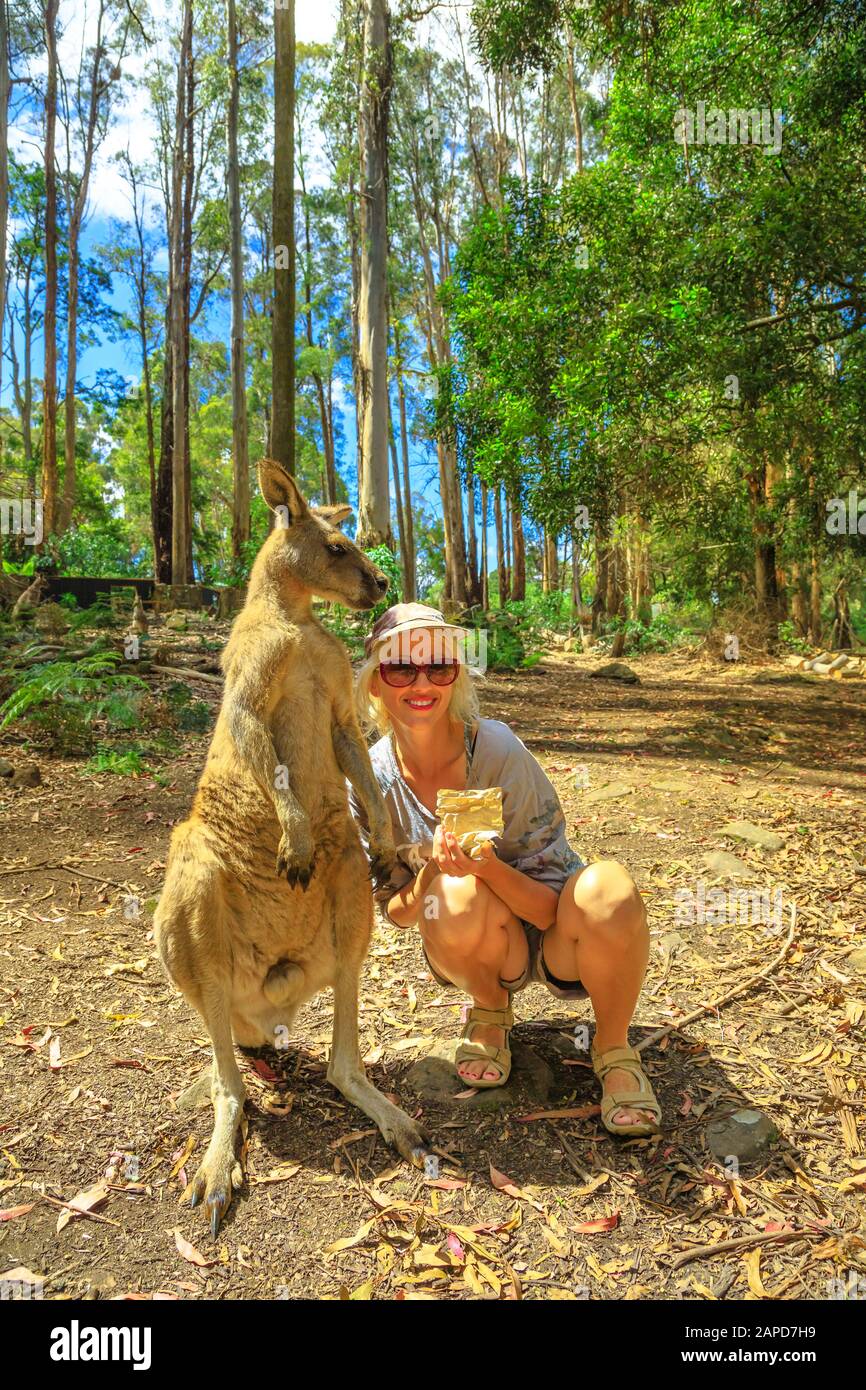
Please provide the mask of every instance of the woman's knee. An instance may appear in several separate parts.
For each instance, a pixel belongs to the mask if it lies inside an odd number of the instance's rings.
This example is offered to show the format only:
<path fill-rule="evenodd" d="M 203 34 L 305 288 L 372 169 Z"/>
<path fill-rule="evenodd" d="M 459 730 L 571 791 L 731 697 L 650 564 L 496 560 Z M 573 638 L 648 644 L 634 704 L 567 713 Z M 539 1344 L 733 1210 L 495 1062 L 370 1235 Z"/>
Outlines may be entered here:
<path fill-rule="evenodd" d="M 463 950 L 468 954 L 476 951 L 481 940 L 495 923 L 494 896 L 488 886 L 471 874 L 463 877 L 440 874 L 433 879 L 423 900 L 419 926 L 426 944 L 446 944 Z"/>
<path fill-rule="evenodd" d="M 614 860 L 601 860 L 588 865 L 570 880 L 561 896 L 559 918 L 564 925 L 586 930 L 643 932 L 646 926 L 646 914 L 642 898 L 631 876 L 621 863 Z"/>

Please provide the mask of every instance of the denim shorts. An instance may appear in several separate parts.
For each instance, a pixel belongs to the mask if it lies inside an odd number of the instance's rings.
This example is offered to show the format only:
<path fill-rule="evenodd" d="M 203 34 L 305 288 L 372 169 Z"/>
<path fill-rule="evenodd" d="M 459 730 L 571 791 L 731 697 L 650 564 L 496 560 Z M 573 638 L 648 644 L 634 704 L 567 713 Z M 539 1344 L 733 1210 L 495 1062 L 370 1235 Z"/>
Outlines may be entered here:
<path fill-rule="evenodd" d="M 543 932 L 532 924 L 522 921 L 522 925 L 527 939 L 528 951 L 528 958 L 526 966 L 521 976 L 514 980 L 507 981 L 500 979 L 500 985 L 511 994 L 517 993 L 531 983 L 543 984 L 556 998 L 574 1000 L 588 998 L 587 991 L 580 981 L 562 981 L 549 974 L 544 964 L 542 946 Z M 424 949 L 427 966 L 436 981 L 444 987 L 457 988 L 452 982 L 438 973 L 431 964 Z"/>

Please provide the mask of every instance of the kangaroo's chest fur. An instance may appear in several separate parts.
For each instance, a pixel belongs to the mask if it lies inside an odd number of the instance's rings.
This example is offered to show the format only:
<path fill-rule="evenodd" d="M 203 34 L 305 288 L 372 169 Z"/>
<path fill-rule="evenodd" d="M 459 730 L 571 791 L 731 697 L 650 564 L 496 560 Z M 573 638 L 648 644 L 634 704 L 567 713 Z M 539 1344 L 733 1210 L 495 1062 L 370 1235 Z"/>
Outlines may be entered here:
<path fill-rule="evenodd" d="M 334 703 L 351 700 L 351 669 L 344 648 L 314 621 L 297 625 L 253 604 L 239 615 L 222 659 L 226 682 L 221 709 L 189 819 L 174 832 L 167 881 L 168 895 L 195 896 L 200 875 L 218 869 L 221 919 L 227 927 L 226 953 L 231 962 L 236 1036 L 250 1042 L 238 1020 L 258 1018 L 268 1006 L 261 992 L 267 974 L 280 960 L 298 964 L 301 974 L 286 992 L 306 998 L 331 982 L 335 960 L 338 900 L 367 901 L 366 863 L 348 808 L 347 787 L 334 750 Z M 282 828 L 274 805 L 273 787 L 289 786 L 310 823 L 316 868 L 306 889 L 291 885 L 276 871 Z M 213 947 L 213 923 L 202 922 Z M 267 740 L 256 741 L 256 729 L 267 731 Z"/>

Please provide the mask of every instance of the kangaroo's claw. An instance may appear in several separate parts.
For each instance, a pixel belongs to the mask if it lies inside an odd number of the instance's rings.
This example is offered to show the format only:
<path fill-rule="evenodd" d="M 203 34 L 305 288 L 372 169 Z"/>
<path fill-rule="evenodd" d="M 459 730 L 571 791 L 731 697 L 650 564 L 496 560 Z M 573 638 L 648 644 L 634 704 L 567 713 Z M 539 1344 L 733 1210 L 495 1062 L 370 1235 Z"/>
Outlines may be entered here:
<path fill-rule="evenodd" d="M 234 1190 L 241 1186 L 243 1177 L 241 1165 L 230 1152 L 224 1153 L 217 1152 L 212 1157 L 209 1151 L 188 1188 L 190 1208 L 195 1208 L 204 1200 L 212 1236 L 216 1238 L 223 1218 L 231 1205 Z"/>
<path fill-rule="evenodd" d="M 280 876 L 285 873 L 289 887 L 299 886 L 305 891 L 309 885 L 315 869 L 315 857 L 305 864 L 299 864 L 280 853 L 277 858 L 276 867 L 277 876 Z"/>

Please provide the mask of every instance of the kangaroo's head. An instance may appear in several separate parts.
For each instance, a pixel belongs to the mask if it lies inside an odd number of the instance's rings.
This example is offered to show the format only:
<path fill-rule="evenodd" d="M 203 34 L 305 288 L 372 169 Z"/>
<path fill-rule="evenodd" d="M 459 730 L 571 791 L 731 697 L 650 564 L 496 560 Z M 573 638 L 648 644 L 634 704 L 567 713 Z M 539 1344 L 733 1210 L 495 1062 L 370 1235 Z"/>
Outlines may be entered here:
<path fill-rule="evenodd" d="M 316 507 L 309 507 L 291 476 L 278 462 L 265 458 L 259 465 L 259 482 L 263 498 L 276 516 L 278 523 L 263 547 L 263 556 L 267 551 L 267 571 L 276 579 L 288 579 L 317 596 L 356 609 L 371 609 L 388 590 L 388 578 L 339 528 L 338 523 L 351 513 L 352 508 L 344 504 Z"/>

